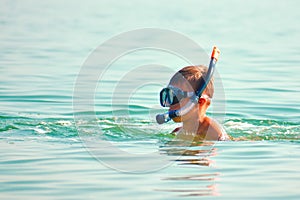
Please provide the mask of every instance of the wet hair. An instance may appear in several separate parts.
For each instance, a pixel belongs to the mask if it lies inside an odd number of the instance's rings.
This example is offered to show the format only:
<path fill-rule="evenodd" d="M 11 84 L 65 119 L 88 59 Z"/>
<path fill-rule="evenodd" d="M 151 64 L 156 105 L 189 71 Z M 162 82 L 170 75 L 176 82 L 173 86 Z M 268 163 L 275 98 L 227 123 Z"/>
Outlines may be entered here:
<path fill-rule="evenodd" d="M 200 86 L 200 85 L 204 83 L 204 77 L 206 76 L 208 69 L 207 67 L 203 65 L 198 65 L 200 66 L 187 66 L 176 72 L 174 76 L 171 78 L 170 83 L 171 84 L 177 83 L 183 81 L 184 79 L 187 80 L 195 92 Z M 213 77 L 212 77 L 203 93 L 207 95 L 211 98 L 213 97 L 214 91 L 214 81 Z"/>

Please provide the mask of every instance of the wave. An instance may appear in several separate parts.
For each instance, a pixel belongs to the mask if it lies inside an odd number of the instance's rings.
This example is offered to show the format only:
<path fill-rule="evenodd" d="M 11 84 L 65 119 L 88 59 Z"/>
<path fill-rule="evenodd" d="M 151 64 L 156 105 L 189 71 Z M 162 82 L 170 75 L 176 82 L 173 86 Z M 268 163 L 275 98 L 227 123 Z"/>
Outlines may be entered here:
<path fill-rule="evenodd" d="M 6 115 L 0 115 L 0 133 L 3 139 L 6 136 L 20 135 L 24 137 L 35 135 L 44 135 L 61 138 L 89 137 L 91 135 L 96 136 L 100 139 L 119 141 L 144 140 L 168 140 L 173 137 L 170 133 L 178 124 L 171 123 L 163 125 L 159 125 L 154 122 L 154 120 L 148 120 L 139 118 L 127 117 L 105 117 L 76 121 L 72 117 L 66 118 L 60 118 L 58 117 L 52 118 L 29 117 Z M 230 134 L 234 140 L 279 140 L 298 141 L 300 138 L 300 127 L 299 123 L 281 121 L 266 119 L 248 119 L 237 118 L 233 119 L 229 119 L 224 122 L 224 129 Z M 88 115 L 92 113 L 84 113 Z"/>

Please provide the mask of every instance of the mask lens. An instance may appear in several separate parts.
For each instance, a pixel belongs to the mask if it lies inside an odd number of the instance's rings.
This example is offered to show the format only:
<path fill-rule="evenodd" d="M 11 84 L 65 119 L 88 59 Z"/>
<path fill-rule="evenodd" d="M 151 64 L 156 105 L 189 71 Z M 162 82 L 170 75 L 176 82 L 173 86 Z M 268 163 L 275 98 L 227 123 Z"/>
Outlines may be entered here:
<path fill-rule="evenodd" d="M 179 101 L 175 93 L 172 89 L 168 88 L 164 88 L 160 93 L 160 100 L 161 106 L 165 107 L 169 107 L 171 105 L 177 104 Z"/>
<path fill-rule="evenodd" d="M 160 93 L 160 100 L 161 106 L 166 107 L 170 106 L 171 102 L 169 91 L 171 89 L 167 88 L 164 88 Z"/>

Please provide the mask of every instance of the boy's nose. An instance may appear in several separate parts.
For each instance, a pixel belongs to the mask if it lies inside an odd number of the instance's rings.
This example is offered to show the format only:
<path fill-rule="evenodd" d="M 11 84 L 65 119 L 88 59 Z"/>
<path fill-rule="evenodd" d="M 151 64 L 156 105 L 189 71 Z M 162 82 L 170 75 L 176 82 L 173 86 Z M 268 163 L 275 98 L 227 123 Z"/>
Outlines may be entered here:
<path fill-rule="evenodd" d="M 169 111 L 173 110 L 177 110 L 180 109 L 180 103 L 176 103 L 178 104 L 170 105 L 169 110 Z"/>

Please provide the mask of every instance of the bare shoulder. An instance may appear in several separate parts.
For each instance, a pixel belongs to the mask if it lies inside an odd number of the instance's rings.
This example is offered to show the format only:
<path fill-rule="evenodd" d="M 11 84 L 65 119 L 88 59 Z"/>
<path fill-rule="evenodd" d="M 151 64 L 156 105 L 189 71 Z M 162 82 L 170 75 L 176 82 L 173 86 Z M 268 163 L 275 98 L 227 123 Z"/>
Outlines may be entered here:
<path fill-rule="evenodd" d="M 230 138 L 226 132 L 222 125 L 221 125 L 215 120 L 207 117 L 208 128 L 206 138 L 209 140 L 220 140 L 218 141 L 230 140 Z"/>

